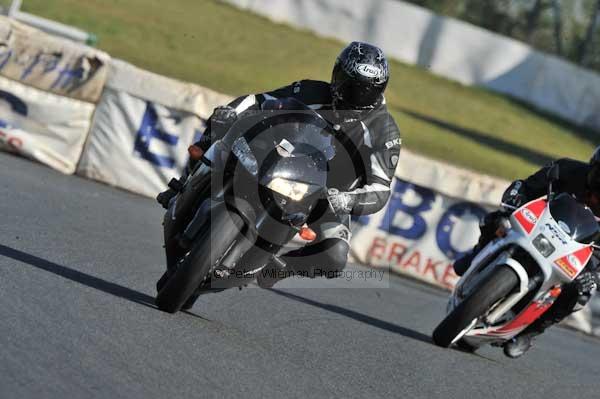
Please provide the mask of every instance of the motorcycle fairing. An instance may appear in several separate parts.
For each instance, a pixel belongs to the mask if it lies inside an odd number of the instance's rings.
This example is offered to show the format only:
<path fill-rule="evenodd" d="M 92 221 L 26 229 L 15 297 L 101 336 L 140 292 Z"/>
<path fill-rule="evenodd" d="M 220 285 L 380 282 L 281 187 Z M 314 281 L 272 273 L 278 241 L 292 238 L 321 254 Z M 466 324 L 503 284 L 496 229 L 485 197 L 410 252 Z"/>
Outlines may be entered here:
<path fill-rule="evenodd" d="M 479 278 L 478 273 L 483 277 L 486 268 L 490 270 L 503 263 L 513 268 L 521 280 L 519 290 L 503 301 L 515 304 L 527 294 L 529 281 L 525 268 L 514 259 L 509 259 L 508 247 L 517 246 L 527 251 L 540 266 L 546 281 L 539 289 L 530 304 L 517 314 L 506 313 L 495 325 L 477 324 L 462 337 L 469 343 L 476 346 L 486 343 L 500 342 L 512 338 L 544 314 L 552 305 L 560 293 L 560 285 L 572 281 L 583 271 L 593 252 L 592 244 L 583 244 L 574 240 L 563 231 L 563 227 L 552 217 L 547 201 L 544 197 L 525 204 L 511 215 L 510 220 L 512 228 L 505 237 L 493 240 L 476 256 L 466 274 L 460 280 L 449 302 L 449 312 L 459 304 L 471 279 Z M 543 256 L 531 242 L 541 234 L 556 248 L 548 257 Z M 489 262 L 495 256 L 495 261 Z M 502 302 L 495 307 L 501 307 Z"/>

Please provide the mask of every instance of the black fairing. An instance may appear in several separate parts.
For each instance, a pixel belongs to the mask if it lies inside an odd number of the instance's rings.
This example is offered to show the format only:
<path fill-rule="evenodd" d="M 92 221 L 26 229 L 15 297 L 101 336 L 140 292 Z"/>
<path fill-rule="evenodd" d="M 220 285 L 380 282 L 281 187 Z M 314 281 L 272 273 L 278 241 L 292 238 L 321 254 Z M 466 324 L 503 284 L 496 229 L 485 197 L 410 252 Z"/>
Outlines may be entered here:
<path fill-rule="evenodd" d="M 222 140 L 215 142 L 204 156 L 210 161 L 212 172 L 212 192 L 224 192 L 223 198 L 233 211 L 236 207 L 238 198 L 252 205 L 257 220 L 247 228 L 255 229 L 258 237 L 257 244 L 263 248 L 276 250 L 279 246 L 284 245 L 294 236 L 298 228 L 307 221 L 326 192 L 328 163 L 335 155 L 333 140 L 334 134 L 328 123 L 317 113 L 293 98 L 269 102 L 263 110 L 245 112 L 244 117 L 234 124 Z M 292 190 L 289 198 L 285 193 L 286 188 Z"/>
<path fill-rule="evenodd" d="M 559 224 L 565 232 L 575 241 L 585 244 L 589 244 L 596 241 L 600 236 L 600 229 L 597 221 L 591 210 L 578 202 L 569 194 L 563 193 L 556 196 L 550 203 L 550 212 L 552 216 Z"/>
<path fill-rule="evenodd" d="M 236 122 L 222 140 L 216 141 L 204 155 L 203 164 L 188 180 L 183 191 L 172 204 L 165 217 L 165 239 L 169 268 L 172 274 L 179 260 L 188 252 L 183 248 L 182 241 L 192 245 L 203 230 L 211 227 L 212 213 L 224 211 L 239 215 L 244 223 L 235 236 L 210 238 L 230 241 L 231 245 L 220 261 L 222 266 L 246 272 L 251 276 L 252 272 L 263 266 L 288 243 L 307 220 L 326 191 L 328 161 L 336 154 L 332 145 L 333 135 L 327 122 L 315 112 L 295 100 L 273 101 L 265 110 L 245 112 L 243 118 Z M 210 210 L 200 206 L 207 201 L 211 202 Z M 235 280 L 232 285 L 244 282 Z"/>

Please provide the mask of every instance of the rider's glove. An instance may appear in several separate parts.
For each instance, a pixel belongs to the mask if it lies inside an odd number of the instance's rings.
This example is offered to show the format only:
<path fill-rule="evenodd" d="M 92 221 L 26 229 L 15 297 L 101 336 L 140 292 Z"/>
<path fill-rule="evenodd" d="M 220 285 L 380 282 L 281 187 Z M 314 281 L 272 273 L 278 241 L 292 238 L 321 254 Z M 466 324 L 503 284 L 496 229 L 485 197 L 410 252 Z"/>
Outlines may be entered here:
<path fill-rule="evenodd" d="M 336 214 L 350 214 L 353 208 L 355 202 L 352 195 L 344 192 L 340 192 L 339 190 L 331 187 L 328 191 L 328 200 L 331 207 Z"/>
<path fill-rule="evenodd" d="M 582 273 L 575 279 L 575 283 L 578 291 L 579 296 L 589 296 L 593 290 L 597 288 L 597 278 L 596 273 L 589 271 L 585 271 L 587 272 Z"/>
<path fill-rule="evenodd" d="M 226 105 L 217 107 L 213 111 L 213 113 L 209 119 L 210 129 L 205 132 L 194 145 L 201 151 L 200 156 L 193 156 L 191 151 L 187 169 L 185 172 L 186 175 L 192 171 L 203 154 L 212 144 L 215 141 L 222 138 L 238 119 L 238 115 L 234 107 Z"/>
<path fill-rule="evenodd" d="M 502 205 L 506 205 L 509 207 L 519 208 L 526 203 L 527 199 L 523 192 L 523 182 L 519 180 L 512 183 L 503 195 L 502 200 Z"/>

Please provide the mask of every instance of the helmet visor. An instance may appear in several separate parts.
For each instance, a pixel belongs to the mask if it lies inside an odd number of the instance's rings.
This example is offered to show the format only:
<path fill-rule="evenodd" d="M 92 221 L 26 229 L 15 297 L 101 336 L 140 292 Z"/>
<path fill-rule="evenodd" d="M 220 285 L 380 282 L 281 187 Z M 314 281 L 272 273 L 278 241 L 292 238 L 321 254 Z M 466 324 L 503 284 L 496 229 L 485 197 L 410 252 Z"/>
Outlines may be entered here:
<path fill-rule="evenodd" d="M 385 87 L 381 85 L 374 85 L 371 83 L 358 81 L 353 79 L 346 79 L 337 83 L 337 85 L 334 89 L 341 100 L 345 103 L 355 107 L 368 107 L 376 105 L 380 99 Z"/>

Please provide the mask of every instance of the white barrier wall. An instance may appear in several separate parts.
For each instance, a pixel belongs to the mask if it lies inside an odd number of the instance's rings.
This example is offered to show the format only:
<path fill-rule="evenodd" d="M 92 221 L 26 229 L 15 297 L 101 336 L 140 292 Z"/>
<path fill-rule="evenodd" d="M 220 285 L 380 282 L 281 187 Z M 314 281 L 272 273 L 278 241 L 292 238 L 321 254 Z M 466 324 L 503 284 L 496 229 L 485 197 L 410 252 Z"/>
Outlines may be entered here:
<path fill-rule="evenodd" d="M 188 158 L 187 148 L 204 131 L 204 121 L 210 114 L 215 106 L 227 102 L 229 98 L 198 86 L 177 81 L 145 71 L 119 60 L 112 60 L 110 67 L 110 73 L 102 96 L 96 109 L 93 126 L 84 153 L 77 170 L 77 174 L 144 195 L 152 197 L 164 189 L 171 178 L 179 176 Z"/>
<path fill-rule="evenodd" d="M 556 57 L 536 51 L 520 42 L 451 18 L 439 16 L 423 8 L 397 0 L 225 0 L 235 5 L 265 16 L 279 22 L 283 22 L 343 41 L 364 40 L 381 46 L 388 55 L 407 63 L 422 66 L 441 76 L 470 85 L 480 85 L 502 93 L 508 94 L 573 122 L 600 130 L 600 76 Z"/>
<path fill-rule="evenodd" d="M 80 157 L 90 126 L 95 103 L 100 96 L 107 74 L 108 55 L 88 47 L 50 36 L 4 17 L 0 17 L 0 149 L 11 151 L 36 160 L 64 173 L 73 173 Z"/>

